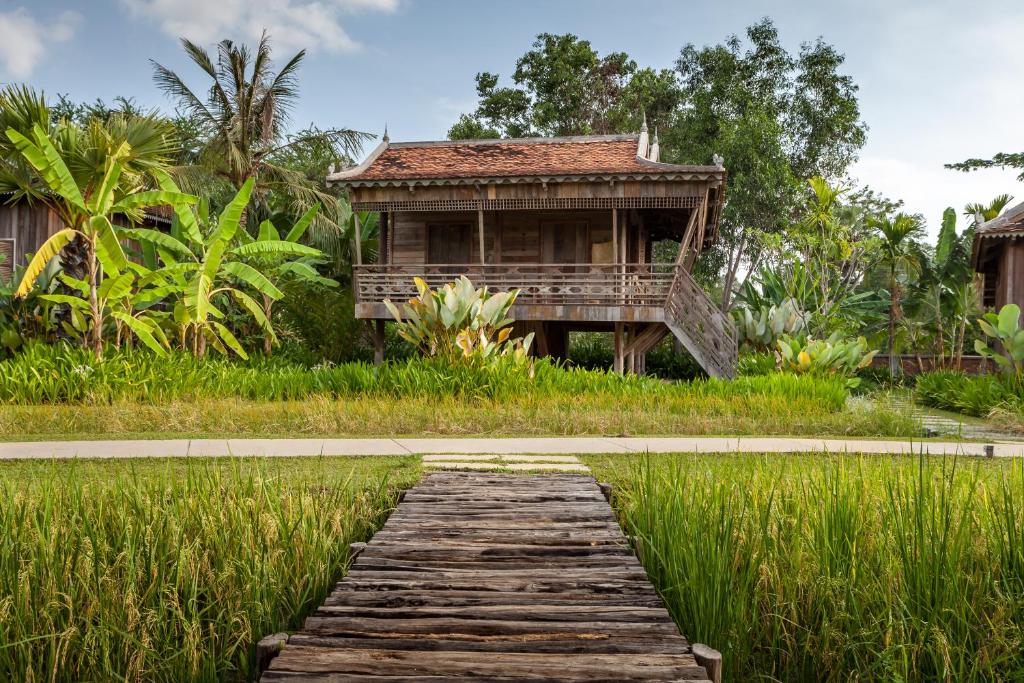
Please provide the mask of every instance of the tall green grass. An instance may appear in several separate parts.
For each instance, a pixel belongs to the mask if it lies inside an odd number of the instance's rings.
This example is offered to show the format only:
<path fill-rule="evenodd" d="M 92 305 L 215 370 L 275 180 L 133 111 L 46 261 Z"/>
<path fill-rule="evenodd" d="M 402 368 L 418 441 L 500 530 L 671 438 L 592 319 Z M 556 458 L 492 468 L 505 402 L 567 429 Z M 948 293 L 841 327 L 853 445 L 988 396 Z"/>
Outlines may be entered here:
<path fill-rule="evenodd" d="M 0 680 L 8 681 L 229 681 L 254 677 L 254 643 L 265 634 L 300 626 L 304 614 L 323 599 L 346 565 L 348 543 L 369 538 L 394 503 L 398 489 L 417 476 L 417 465 L 398 459 L 146 462 L 0 464 Z"/>
<path fill-rule="evenodd" d="M 939 681 L 1024 681 L 1024 464 L 1019 461 L 999 463 L 930 459 L 895 459 L 810 456 L 680 456 L 624 461 L 590 459 L 600 476 L 616 483 L 615 503 L 626 532 L 633 536 L 646 569 L 684 633 L 723 652 L 729 680 L 833 681 L 848 680 Z"/>
<path fill-rule="evenodd" d="M 995 408 L 1004 407 L 1020 410 L 1024 401 L 1024 389 L 1002 375 L 968 375 L 957 371 L 941 370 L 919 374 L 915 380 L 915 394 L 918 400 L 925 405 L 981 417 L 988 416 Z"/>
<path fill-rule="evenodd" d="M 418 359 L 375 366 L 361 363 L 309 368 L 273 358 L 244 363 L 220 358 L 198 359 L 186 353 L 172 353 L 162 358 L 143 350 L 112 352 L 99 361 L 83 349 L 60 346 L 35 345 L 11 359 L 0 362 L 0 403 L 31 405 L 62 403 L 97 405 L 128 401 L 148 403 L 235 398 L 266 401 L 301 400 L 316 396 L 333 398 L 352 397 L 463 397 L 505 401 L 591 394 L 612 398 L 620 397 L 669 398 L 683 395 L 697 398 L 722 399 L 767 395 L 783 400 L 814 402 L 820 410 L 839 411 L 848 395 L 842 381 L 782 374 L 739 378 L 734 381 L 711 380 L 672 384 L 649 377 L 616 374 L 603 371 L 568 369 L 544 360 L 536 362 L 532 376 L 524 367 L 506 363 L 493 368 L 446 365 L 434 360 Z"/>

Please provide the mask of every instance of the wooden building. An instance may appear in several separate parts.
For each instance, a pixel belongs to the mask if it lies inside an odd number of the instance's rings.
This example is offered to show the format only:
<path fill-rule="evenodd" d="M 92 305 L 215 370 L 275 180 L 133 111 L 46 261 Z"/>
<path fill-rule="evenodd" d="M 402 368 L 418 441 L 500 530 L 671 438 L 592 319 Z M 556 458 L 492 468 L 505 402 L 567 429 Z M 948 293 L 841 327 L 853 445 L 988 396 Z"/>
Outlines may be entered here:
<path fill-rule="evenodd" d="M 11 195 L 0 194 L 0 276 L 0 281 L 6 281 L 10 279 L 16 266 L 25 264 L 29 256 L 35 253 L 46 240 L 64 227 L 61 218 L 45 205 L 39 202 L 30 202 L 24 199 L 11 201 Z M 169 207 L 154 207 L 146 211 L 144 226 L 152 228 L 169 228 L 171 213 Z"/>
<path fill-rule="evenodd" d="M 997 309 L 1008 303 L 1015 303 L 1024 309 L 1024 202 L 1007 210 L 1000 216 L 982 224 L 976 229 L 973 246 L 972 257 L 975 269 L 982 277 L 982 297 L 984 306 Z"/>
<path fill-rule="evenodd" d="M 327 182 L 347 188 L 355 210 L 381 213 L 379 263 L 363 264 L 358 253 L 355 271 L 356 317 L 375 321 L 378 360 L 383 356 L 383 325 L 390 317 L 383 303 L 386 298 L 398 303 L 415 296 L 414 275 L 437 287 L 462 275 L 494 291 L 521 290 L 513 311 L 519 331 L 536 333 L 535 350 L 540 354 L 565 356 L 570 330 L 614 332 L 617 370 L 643 372 L 646 353 L 667 334 L 673 334 L 711 376 L 733 376 L 737 350 L 733 325 L 689 275 L 696 258 L 714 239 L 724 196 L 727 172 L 719 165 L 674 165 L 660 162 L 657 135 L 650 141 L 645 127 L 638 135 L 392 143 L 386 137 L 361 165 L 328 175 Z M 654 263 L 653 244 L 662 239 L 681 244 L 676 263 Z"/>

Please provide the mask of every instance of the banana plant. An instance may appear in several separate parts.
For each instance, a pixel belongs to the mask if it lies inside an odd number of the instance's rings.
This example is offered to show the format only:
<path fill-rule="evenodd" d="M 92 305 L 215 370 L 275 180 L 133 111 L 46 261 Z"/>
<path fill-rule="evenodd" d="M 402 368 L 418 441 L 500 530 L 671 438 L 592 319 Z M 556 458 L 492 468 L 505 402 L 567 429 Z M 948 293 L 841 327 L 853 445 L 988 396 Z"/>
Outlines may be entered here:
<path fill-rule="evenodd" d="M 171 293 L 178 296 L 171 316 L 177 327 L 181 346 L 200 356 L 205 355 L 207 345 L 222 353 L 233 352 L 244 359 L 248 355 L 235 335 L 225 324 L 221 301 L 231 299 L 247 312 L 271 343 L 276 342 L 276 335 L 263 307 L 243 286 L 275 301 L 284 295 L 268 275 L 246 261 L 254 256 L 291 255 L 316 258 L 321 252 L 313 248 L 280 240 L 247 240 L 240 229 L 241 216 L 250 199 L 253 184 L 252 180 L 246 182 L 217 218 L 211 221 L 206 202 L 200 202 L 197 208 L 185 205 L 176 206 L 170 233 L 144 228 L 125 229 L 124 236 L 154 247 L 165 267 L 151 272 L 146 282 L 164 295 Z"/>
<path fill-rule="evenodd" d="M 272 221 L 266 219 L 260 224 L 258 236 L 254 238 L 244 231 L 239 232 L 242 245 L 235 250 L 234 254 L 242 256 L 244 262 L 252 266 L 276 283 L 291 281 L 322 285 L 328 287 L 339 287 L 335 280 L 321 276 L 316 268 L 327 260 L 324 252 L 300 243 L 321 207 L 317 204 L 307 211 L 283 238 Z M 271 319 L 273 305 L 277 299 L 266 292 L 261 292 L 263 311 L 266 318 Z M 271 355 L 273 338 L 265 334 L 263 351 L 267 355 Z"/>
<path fill-rule="evenodd" d="M 1017 379 L 1024 377 L 1024 329 L 1020 325 L 1020 307 L 1015 304 L 1006 304 L 997 313 L 987 313 L 977 322 L 984 334 L 996 340 L 1001 348 L 1001 352 L 994 349 L 981 340 L 975 340 L 975 349 L 979 355 L 993 360 L 1003 368 L 1014 373 Z"/>
<path fill-rule="evenodd" d="M 80 187 L 59 152 L 42 127 L 37 124 L 33 127 L 31 139 L 12 128 L 7 130 L 7 136 L 27 162 L 54 193 L 60 196 L 65 205 L 65 227 L 49 238 L 38 250 L 26 268 L 15 295 L 23 298 L 31 291 L 38 276 L 61 250 L 78 237 L 86 244 L 86 276 L 82 302 L 71 304 L 72 294 L 66 303 L 89 317 L 88 343 L 97 357 L 102 355 L 103 345 L 104 299 L 99 290 L 104 278 L 117 278 L 128 269 L 128 262 L 110 217 L 119 214 L 138 219 L 144 208 L 162 205 L 186 206 L 195 202 L 195 197 L 181 193 L 174 187 L 143 191 L 133 183 L 122 182 L 123 162 L 131 156 L 131 146 L 125 141 L 105 159 L 103 176 L 98 184 Z"/>

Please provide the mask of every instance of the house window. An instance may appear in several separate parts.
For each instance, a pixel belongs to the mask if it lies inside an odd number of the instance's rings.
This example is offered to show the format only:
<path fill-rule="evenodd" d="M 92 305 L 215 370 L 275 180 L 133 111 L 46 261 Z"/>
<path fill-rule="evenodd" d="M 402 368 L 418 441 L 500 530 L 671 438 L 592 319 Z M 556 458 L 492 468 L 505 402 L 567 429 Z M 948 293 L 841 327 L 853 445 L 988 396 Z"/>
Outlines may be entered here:
<path fill-rule="evenodd" d="M 12 278 L 15 264 L 15 242 L 13 238 L 0 238 L 0 281 L 7 282 Z"/>
<path fill-rule="evenodd" d="M 471 225 L 467 223 L 449 224 L 432 223 L 428 225 L 428 257 L 427 262 L 433 264 L 471 264 L 471 251 L 475 234 Z"/>

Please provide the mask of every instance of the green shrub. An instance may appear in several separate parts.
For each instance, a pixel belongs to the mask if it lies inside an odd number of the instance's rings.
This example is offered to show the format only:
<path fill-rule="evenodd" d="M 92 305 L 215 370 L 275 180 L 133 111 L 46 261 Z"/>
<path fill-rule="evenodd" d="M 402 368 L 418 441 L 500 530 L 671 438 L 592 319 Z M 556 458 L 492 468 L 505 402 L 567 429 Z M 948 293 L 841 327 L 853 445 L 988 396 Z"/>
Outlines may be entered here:
<path fill-rule="evenodd" d="M 959 412 L 981 417 L 987 416 L 994 408 L 1010 405 L 1019 405 L 1021 401 L 1020 385 L 1010 378 L 994 375 L 969 375 L 959 372 L 947 370 L 940 370 L 920 374 L 916 377 L 915 390 L 917 399 L 926 405 L 942 409 Z"/>

